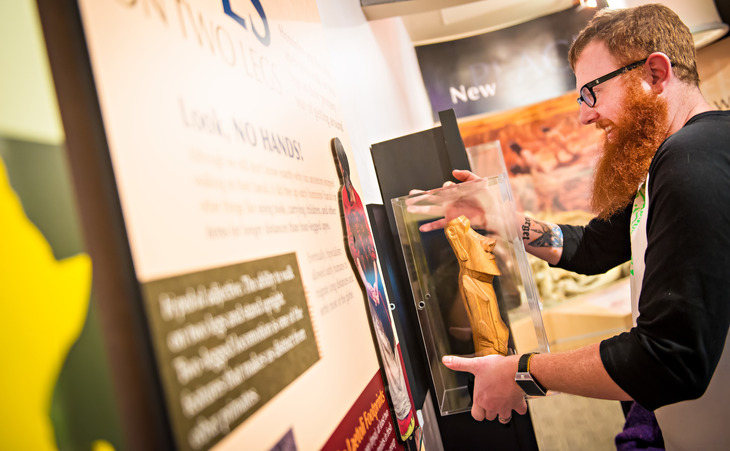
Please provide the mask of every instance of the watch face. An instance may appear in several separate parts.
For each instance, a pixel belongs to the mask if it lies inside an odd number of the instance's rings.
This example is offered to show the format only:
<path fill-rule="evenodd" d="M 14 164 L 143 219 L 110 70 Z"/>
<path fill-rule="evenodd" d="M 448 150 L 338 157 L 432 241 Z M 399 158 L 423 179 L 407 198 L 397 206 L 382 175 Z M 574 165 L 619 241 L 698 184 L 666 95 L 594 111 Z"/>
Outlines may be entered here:
<path fill-rule="evenodd" d="M 529 371 L 529 363 L 530 359 L 535 353 L 528 353 L 521 356 L 518 362 L 518 370 L 515 376 L 515 380 L 516 382 L 528 396 L 546 396 L 546 391 L 532 376 Z"/>
<path fill-rule="evenodd" d="M 528 396 L 545 396 L 546 394 L 544 390 L 534 381 L 529 373 L 517 373 L 515 377 L 516 382 Z"/>

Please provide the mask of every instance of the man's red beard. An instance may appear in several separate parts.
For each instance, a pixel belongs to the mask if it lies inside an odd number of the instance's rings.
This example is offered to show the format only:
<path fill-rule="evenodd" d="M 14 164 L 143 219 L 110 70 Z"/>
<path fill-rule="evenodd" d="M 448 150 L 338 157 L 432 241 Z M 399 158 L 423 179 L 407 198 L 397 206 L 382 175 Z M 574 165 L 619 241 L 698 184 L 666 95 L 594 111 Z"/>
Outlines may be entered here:
<path fill-rule="evenodd" d="M 606 219 L 624 207 L 633 200 L 639 186 L 646 178 L 651 161 L 659 146 L 666 137 L 668 112 L 667 101 L 658 97 L 654 92 L 642 90 L 638 77 L 628 74 L 626 82 L 628 82 L 625 112 L 616 123 L 598 121 L 596 125 L 600 128 L 613 124 L 610 141 L 606 133 L 594 176 L 592 189 L 591 208 L 601 219 Z"/>

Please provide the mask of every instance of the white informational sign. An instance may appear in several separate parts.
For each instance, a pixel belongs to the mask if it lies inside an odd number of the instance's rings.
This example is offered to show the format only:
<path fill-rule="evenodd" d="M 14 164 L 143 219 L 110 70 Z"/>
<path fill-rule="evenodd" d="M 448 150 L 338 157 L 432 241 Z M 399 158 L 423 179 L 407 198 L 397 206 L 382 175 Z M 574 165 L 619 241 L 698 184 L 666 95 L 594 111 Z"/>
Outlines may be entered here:
<path fill-rule="evenodd" d="M 320 449 L 379 371 L 362 292 L 346 255 L 338 200 L 339 182 L 330 146 L 333 136 L 348 142 L 326 64 L 328 60 L 315 0 L 78 0 L 137 278 L 141 284 L 176 443 L 181 449 L 258 450 L 293 442 L 297 449 Z M 383 398 L 376 385 L 370 403 Z"/>

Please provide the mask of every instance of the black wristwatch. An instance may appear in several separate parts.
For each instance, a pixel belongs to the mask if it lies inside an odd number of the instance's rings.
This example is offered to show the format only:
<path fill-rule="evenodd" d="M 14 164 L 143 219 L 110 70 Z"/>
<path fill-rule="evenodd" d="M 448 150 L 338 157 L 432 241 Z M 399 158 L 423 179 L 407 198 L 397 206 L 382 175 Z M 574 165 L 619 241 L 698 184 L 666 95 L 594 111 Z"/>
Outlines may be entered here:
<path fill-rule="evenodd" d="M 525 393 L 527 396 L 545 396 L 547 390 L 543 388 L 533 376 L 529 373 L 529 364 L 530 360 L 535 353 L 522 354 L 518 363 L 518 370 L 515 376 L 515 381 Z"/>

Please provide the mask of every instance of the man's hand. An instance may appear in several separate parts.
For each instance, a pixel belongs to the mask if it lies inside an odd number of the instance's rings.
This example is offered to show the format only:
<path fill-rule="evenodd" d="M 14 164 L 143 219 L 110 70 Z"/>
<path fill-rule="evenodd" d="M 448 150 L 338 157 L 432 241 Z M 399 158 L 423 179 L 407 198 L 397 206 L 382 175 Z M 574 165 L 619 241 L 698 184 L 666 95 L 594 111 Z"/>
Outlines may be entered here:
<path fill-rule="evenodd" d="M 507 423 L 511 417 L 513 410 L 521 415 L 526 413 L 527 407 L 524 393 L 514 380 L 519 356 L 515 355 L 505 357 L 498 355 L 490 355 L 482 357 L 467 358 L 452 356 L 444 356 L 442 362 L 448 368 L 453 370 L 472 373 L 475 377 L 472 412 L 473 418 L 478 421 L 485 419 L 492 421 L 499 416 L 501 422 Z"/>
<path fill-rule="evenodd" d="M 473 227 L 486 228 L 485 207 L 481 193 L 471 192 L 459 195 L 454 195 L 448 191 L 430 194 L 426 191 L 414 189 L 409 192 L 410 195 L 427 193 L 425 195 L 408 200 L 408 211 L 411 213 L 435 216 L 443 216 L 443 218 L 423 224 L 418 229 L 423 232 L 427 232 L 443 228 L 451 220 L 462 215 L 468 217 Z M 455 170 L 451 172 L 458 181 L 465 182 L 480 180 L 480 177 L 467 170 Z M 443 184 L 443 187 L 454 186 L 454 182 L 448 181 Z"/>
<path fill-rule="evenodd" d="M 469 181 L 478 180 L 482 178 L 480 177 L 470 171 L 466 170 L 460 170 L 456 169 L 452 171 L 452 175 L 461 182 L 465 182 Z M 409 191 L 409 195 L 424 193 L 427 191 L 417 189 L 413 189 Z M 450 181 L 446 181 L 441 187 L 446 187 L 451 186 L 456 184 Z"/>
<path fill-rule="evenodd" d="M 481 179 L 481 177 L 467 170 L 459 170 L 457 169 L 452 171 L 452 175 L 458 180 L 462 182 L 466 182 Z M 451 181 L 446 183 L 452 183 Z"/>

